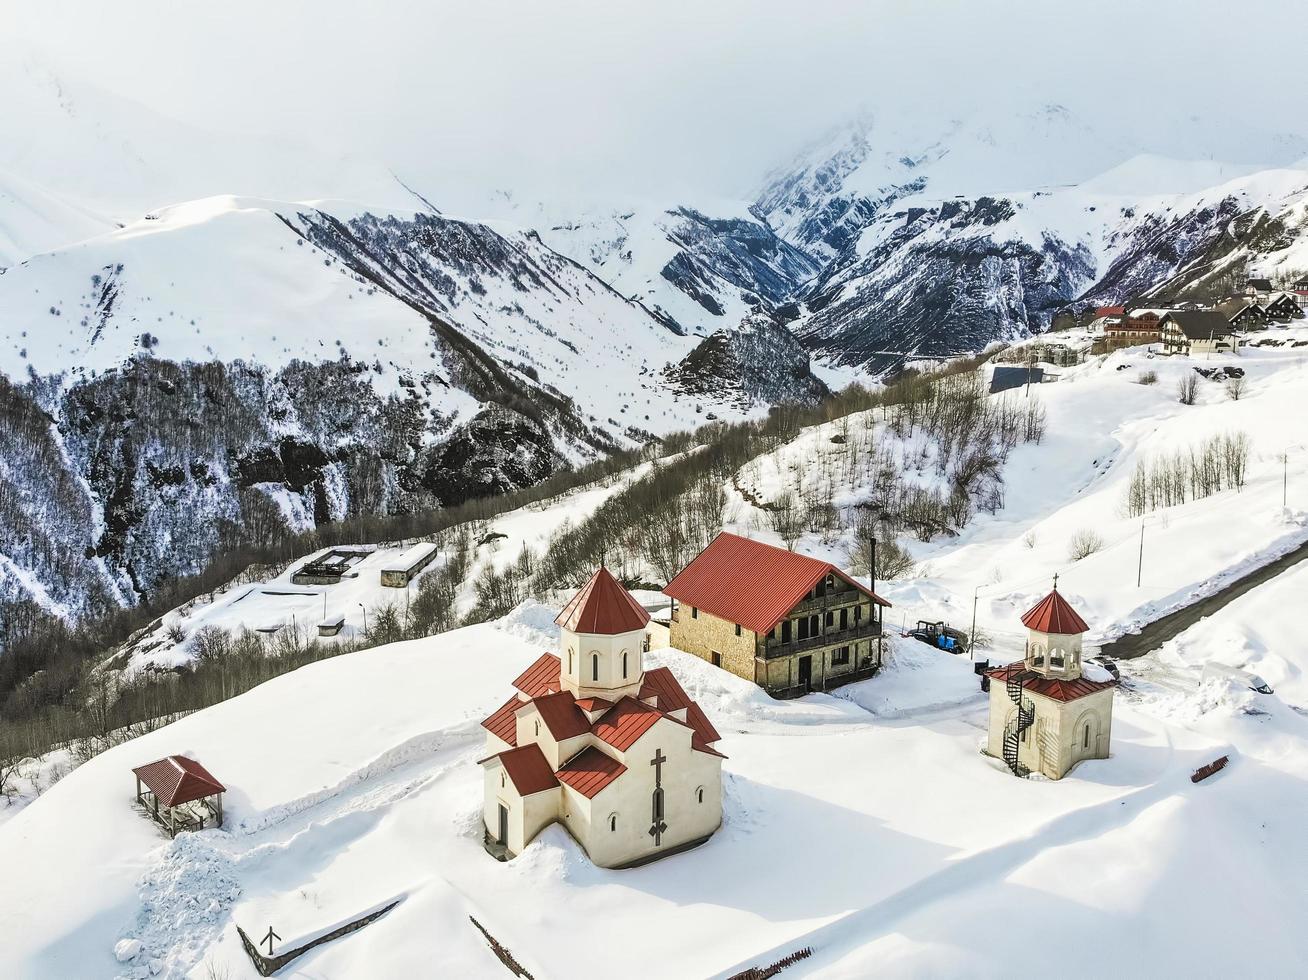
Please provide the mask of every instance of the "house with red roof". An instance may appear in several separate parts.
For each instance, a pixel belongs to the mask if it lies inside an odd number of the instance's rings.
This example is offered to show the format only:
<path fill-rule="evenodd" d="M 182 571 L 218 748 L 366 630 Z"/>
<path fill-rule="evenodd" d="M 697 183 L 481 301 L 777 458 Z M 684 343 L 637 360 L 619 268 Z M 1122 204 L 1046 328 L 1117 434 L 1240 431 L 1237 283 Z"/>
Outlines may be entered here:
<path fill-rule="evenodd" d="M 881 666 L 882 610 L 891 604 L 832 564 L 723 531 L 662 590 L 673 599 L 669 644 L 752 681 L 780 699 L 872 677 Z"/>
<path fill-rule="evenodd" d="M 484 777 L 484 837 L 487 850 L 501 861 L 517 856 L 547 825 L 559 823 L 575 838 L 595 864 L 612 869 L 637 865 L 694 847 L 708 839 L 720 826 L 722 815 L 721 766 L 724 757 L 714 746 L 721 738 L 699 706 L 690 699 L 668 667 L 646 669 L 648 613 L 603 566 L 559 612 L 561 654 L 544 653 L 513 682 L 514 694 L 482 723 L 487 733 L 487 756 L 480 761 Z"/>
<path fill-rule="evenodd" d="M 1053 590 L 1021 617 L 1029 632 L 1023 660 L 987 671 L 990 698 L 987 754 L 1001 759 L 1015 775 L 1025 776 L 1036 771 L 1051 779 L 1060 779 L 1083 760 L 1109 757 L 1115 680 L 1102 668 L 1091 669 L 1083 660 L 1082 636 L 1090 627 L 1058 591 L 1056 576 Z"/>

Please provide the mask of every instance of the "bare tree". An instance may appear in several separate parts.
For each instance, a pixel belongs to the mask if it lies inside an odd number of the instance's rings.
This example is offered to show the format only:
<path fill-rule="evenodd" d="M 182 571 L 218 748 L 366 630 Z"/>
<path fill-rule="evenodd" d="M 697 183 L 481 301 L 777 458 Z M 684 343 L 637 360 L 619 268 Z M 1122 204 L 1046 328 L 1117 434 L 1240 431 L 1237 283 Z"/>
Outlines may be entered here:
<path fill-rule="evenodd" d="M 1246 380 L 1243 376 L 1228 378 L 1225 383 L 1225 389 L 1228 396 L 1232 401 L 1238 401 L 1245 390 Z"/>
<path fill-rule="evenodd" d="M 1195 404 L 1198 386 L 1198 376 L 1192 371 L 1183 375 L 1178 383 L 1178 398 L 1181 403 L 1187 405 Z"/>
<path fill-rule="evenodd" d="M 1101 536 L 1092 529 L 1080 529 L 1074 533 L 1069 541 L 1068 551 L 1069 557 L 1072 561 L 1079 561 L 1102 549 L 1104 542 Z"/>

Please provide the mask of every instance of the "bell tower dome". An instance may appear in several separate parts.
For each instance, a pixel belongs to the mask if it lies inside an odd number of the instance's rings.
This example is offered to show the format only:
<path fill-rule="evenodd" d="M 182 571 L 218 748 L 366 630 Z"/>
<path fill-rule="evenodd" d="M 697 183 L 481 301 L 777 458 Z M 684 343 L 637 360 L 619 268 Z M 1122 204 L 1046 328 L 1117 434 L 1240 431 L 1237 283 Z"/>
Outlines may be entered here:
<path fill-rule="evenodd" d="M 643 683 L 643 656 L 647 642 L 646 628 L 650 615 L 602 565 L 581 589 L 564 607 L 555 621 L 560 627 L 561 686 L 579 699 L 593 697 L 615 701 L 626 695 L 636 696 Z"/>
<path fill-rule="evenodd" d="M 1025 669 L 1048 678 L 1064 680 L 1075 680 L 1082 677 L 1082 636 L 1090 627 L 1061 595 L 1057 588 L 1057 574 L 1052 591 L 1022 617 L 1022 621 L 1029 631 L 1024 662 Z"/>

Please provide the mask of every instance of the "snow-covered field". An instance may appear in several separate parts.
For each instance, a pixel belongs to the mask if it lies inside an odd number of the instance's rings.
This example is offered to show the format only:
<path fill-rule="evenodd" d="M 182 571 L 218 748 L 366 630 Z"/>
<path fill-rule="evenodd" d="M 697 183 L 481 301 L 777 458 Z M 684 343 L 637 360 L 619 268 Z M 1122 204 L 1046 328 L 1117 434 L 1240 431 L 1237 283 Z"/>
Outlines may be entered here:
<path fill-rule="evenodd" d="M 1164 710 L 1119 699 L 1112 759 L 1085 763 L 1061 783 L 1017 779 L 979 753 L 984 711 L 967 662 L 899 641 L 886 674 L 830 696 L 775 703 L 751 685 L 676 651 L 660 651 L 723 734 L 727 785 L 724 828 L 701 848 L 634 871 L 600 871 L 555 827 L 509 864 L 495 863 L 480 847 L 480 719 L 498 704 L 509 681 L 553 640 L 540 630 L 554 610 L 528 606 L 507 620 L 318 663 L 114 749 L 76 770 L 0 830 L 0 865 L 23 886 L 23 902 L 5 901 L 0 926 L 10 975 L 29 977 L 110 976 L 254 976 L 234 931 L 276 929 L 284 944 L 402 896 L 391 915 L 296 962 L 292 976 L 504 976 L 469 916 L 474 916 L 538 978 L 719 976 L 811 944 L 816 954 L 792 975 L 1009 975 L 1016 927 L 1024 968 L 1057 974 L 1290 975 L 1308 966 L 1295 926 L 1308 912 L 1300 879 L 1308 854 L 1296 817 L 1308 802 L 1308 720 L 1273 699 L 1206 690 Z M 229 787 L 227 828 L 165 840 L 131 807 L 132 767 L 173 751 L 193 754 Z M 1195 786 L 1189 772 L 1223 753 L 1234 757 L 1224 774 Z M 859 707 L 874 690 L 898 712 Z M 1261 746 L 1276 734 L 1278 752 L 1240 751 L 1245 739 Z"/>

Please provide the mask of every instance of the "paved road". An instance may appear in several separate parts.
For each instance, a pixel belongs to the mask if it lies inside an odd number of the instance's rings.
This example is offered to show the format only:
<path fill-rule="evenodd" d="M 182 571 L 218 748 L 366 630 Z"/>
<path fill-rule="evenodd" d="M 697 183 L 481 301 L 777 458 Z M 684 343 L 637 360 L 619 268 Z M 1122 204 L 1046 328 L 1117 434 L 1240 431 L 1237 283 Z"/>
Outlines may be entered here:
<path fill-rule="evenodd" d="M 1148 624 L 1140 632 L 1125 635 L 1100 647 L 1100 652 L 1115 659 L 1134 659 L 1154 651 L 1169 640 L 1257 586 L 1272 579 L 1298 564 L 1308 560 L 1308 540 L 1286 554 L 1234 581 L 1220 591 Z"/>

